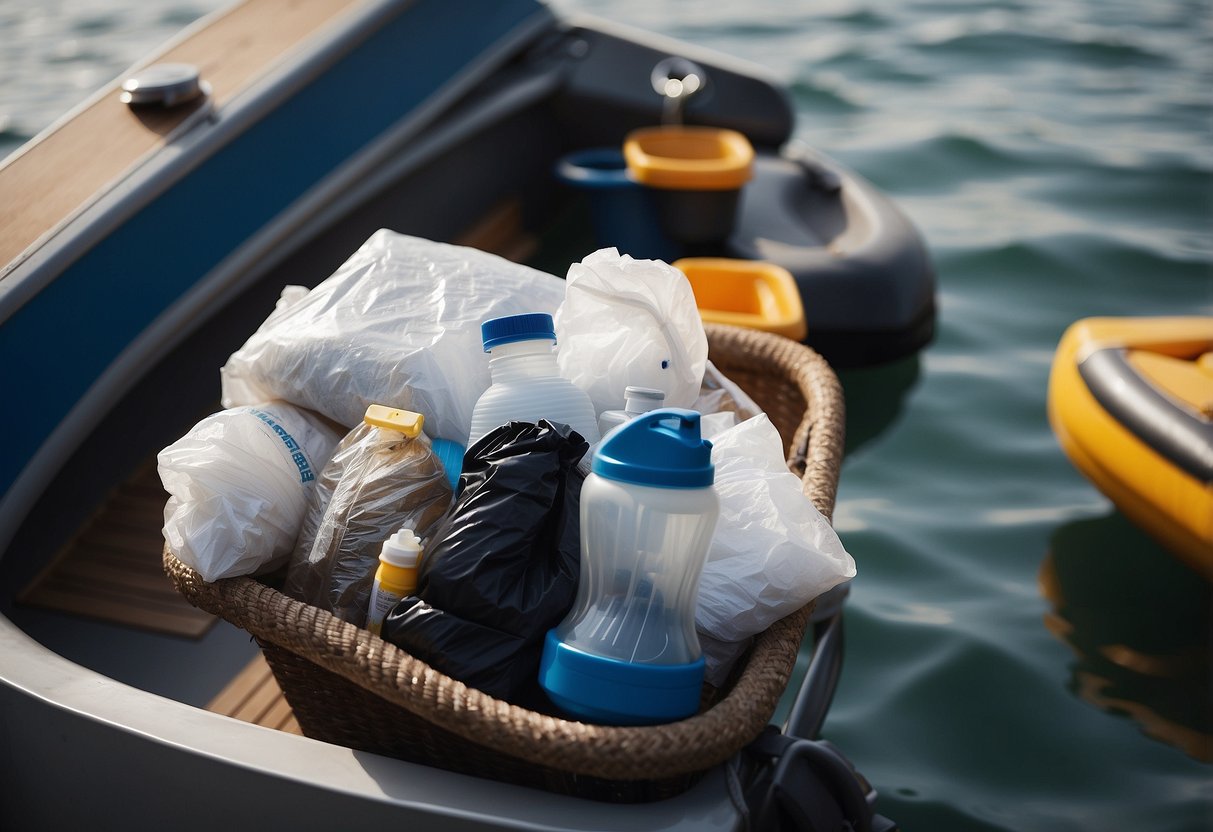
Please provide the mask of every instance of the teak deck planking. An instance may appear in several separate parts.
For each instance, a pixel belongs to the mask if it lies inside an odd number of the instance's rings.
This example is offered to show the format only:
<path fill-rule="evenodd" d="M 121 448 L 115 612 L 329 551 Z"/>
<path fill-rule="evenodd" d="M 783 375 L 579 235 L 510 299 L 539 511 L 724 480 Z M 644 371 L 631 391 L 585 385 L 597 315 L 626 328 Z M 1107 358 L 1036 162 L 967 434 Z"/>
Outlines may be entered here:
<path fill-rule="evenodd" d="M 120 80 L 116 80 L 70 118 L 0 165 L 0 279 L 43 239 L 111 187 L 149 155 L 164 146 L 166 136 L 202 104 L 198 101 L 169 110 L 141 108 L 139 113 L 119 101 Z M 218 108 L 270 71 L 292 49 L 365 0 L 247 0 L 222 14 L 146 63 L 172 62 L 194 64 L 212 88 L 212 100 Z"/>

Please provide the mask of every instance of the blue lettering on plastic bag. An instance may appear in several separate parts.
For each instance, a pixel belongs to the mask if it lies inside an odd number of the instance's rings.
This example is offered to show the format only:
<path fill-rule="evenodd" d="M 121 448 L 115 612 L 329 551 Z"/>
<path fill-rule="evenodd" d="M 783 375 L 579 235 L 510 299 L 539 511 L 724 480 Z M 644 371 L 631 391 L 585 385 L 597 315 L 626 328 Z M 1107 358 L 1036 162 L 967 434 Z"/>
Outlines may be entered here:
<path fill-rule="evenodd" d="M 301 483 L 311 482 L 315 479 L 314 473 L 306 456 L 300 449 L 298 442 L 268 414 L 259 410 L 253 409 L 249 412 L 268 425 L 280 437 L 288 451 L 294 452 L 290 456 L 300 471 Z"/>

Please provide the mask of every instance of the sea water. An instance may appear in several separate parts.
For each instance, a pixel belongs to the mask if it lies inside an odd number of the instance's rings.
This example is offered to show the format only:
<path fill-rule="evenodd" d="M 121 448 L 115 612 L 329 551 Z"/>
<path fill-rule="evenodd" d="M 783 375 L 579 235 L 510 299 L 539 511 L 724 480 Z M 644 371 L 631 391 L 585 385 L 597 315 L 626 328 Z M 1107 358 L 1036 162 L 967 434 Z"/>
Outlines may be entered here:
<path fill-rule="evenodd" d="M 918 358 L 842 375 L 848 402 L 848 448 L 835 521 L 860 570 L 848 606 L 845 672 L 823 733 L 843 749 L 880 790 L 879 809 L 910 830 L 1192 830 L 1213 828 L 1210 589 L 1119 514 L 1063 457 L 1045 419 L 1045 392 L 1052 351 L 1067 324 L 1086 315 L 1213 314 L 1213 9 L 1208 1 L 1012 0 L 865 2 L 583 0 L 563 6 L 688 40 L 764 65 L 790 85 L 799 138 L 848 164 L 892 196 L 923 232 L 938 270 L 940 311 L 938 338 Z M 0 154 L 7 153 L 196 16 L 219 6 L 214 0 L 67 1 L 54 4 L 0 3 Z"/>

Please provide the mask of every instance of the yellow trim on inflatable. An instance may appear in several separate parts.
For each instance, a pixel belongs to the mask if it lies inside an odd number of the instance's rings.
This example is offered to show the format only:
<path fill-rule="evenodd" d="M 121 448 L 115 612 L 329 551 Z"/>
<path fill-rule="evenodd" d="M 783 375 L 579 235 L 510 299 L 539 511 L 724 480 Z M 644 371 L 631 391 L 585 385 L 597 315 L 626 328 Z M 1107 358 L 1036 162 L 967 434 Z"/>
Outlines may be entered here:
<path fill-rule="evenodd" d="M 1213 317 L 1134 318 L 1091 318 L 1074 323 L 1064 334 L 1056 352 L 1049 381 L 1048 410 L 1050 423 L 1066 455 L 1125 515 L 1213 581 L 1213 486 L 1176 467 L 1107 412 L 1094 397 L 1079 372 L 1079 363 L 1097 349 L 1126 348 L 1130 365 L 1177 406 L 1208 417 L 1213 387 L 1213 362 L 1206 357 L 1213 349 Z"/>

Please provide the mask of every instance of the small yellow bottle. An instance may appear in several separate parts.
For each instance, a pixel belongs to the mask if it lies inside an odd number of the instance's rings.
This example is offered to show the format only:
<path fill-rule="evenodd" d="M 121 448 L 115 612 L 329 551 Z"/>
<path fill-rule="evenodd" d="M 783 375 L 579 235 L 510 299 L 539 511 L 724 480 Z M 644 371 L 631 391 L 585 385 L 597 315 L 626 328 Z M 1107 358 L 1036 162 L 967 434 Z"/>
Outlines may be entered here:
<path fill-rule="evenodd" d="M 399 530 L 383 544 L 379 558 L 380 562 L 375 575 L 368 611 L 367 629 L 376 635 L 381 633 L 383 621 L 397 602 L 414 591 L 417 584 L 417 571 L 422 555 L 422 542 L 411 529 L 404 528 Z"/>

